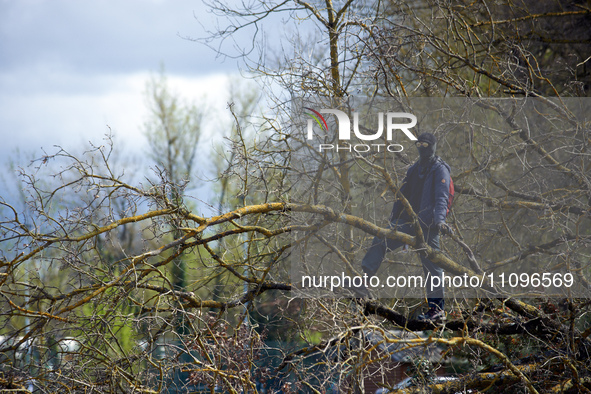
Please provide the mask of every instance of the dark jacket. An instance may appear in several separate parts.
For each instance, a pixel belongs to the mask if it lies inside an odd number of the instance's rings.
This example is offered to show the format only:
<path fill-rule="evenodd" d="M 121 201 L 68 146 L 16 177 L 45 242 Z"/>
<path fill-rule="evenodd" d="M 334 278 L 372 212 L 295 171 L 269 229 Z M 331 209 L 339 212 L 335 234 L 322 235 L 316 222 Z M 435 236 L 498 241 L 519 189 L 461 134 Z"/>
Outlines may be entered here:
<path fill-rule="evenodd" d="M 447 214 L 449 196 L 450 174 L 450 166 L 439 157 L 435 157 L 424 178 L 424 183 L 422 191 L 420 194 L 420 211 L 415 213 L 417 213 L 422 226 L 432 227 L 445 222 Z M 415 193 L 415 188 L 419 188 L 419 162 L 417 161 L 408 170 L 402 184 L 400 190 L 404 196 L 408 199 L 411 204 L 413 203 L 410 199 Z M 410 217 L 405 210 L 401 201 L 397 199 L 394 204 L 390 218 L 390 223 L 394 226 L 403 224 L 410 221 Z"/>

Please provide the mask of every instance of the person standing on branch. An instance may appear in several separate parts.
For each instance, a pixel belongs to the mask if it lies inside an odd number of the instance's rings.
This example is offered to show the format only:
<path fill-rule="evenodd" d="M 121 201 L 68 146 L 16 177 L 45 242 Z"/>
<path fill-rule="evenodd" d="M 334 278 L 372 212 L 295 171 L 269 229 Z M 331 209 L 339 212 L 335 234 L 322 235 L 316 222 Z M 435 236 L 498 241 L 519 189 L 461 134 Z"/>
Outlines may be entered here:
<path fill-rule="evenodd" d="M 440 234 L 451 233 L 451 228 L 445 223 L 449 207 L 451 178 L 449 165 L 436 155 L 437 139 L 432 133 L 423 133 L 417 139 L 416 144 L 419 154 L 419 159 L 408 170 L 399 191 L 407 199 L 418 218 L 426 243 L 434 250 L 440 250 Z M 419 320 L 435 321 L 444 318 L 444 302 L 443 269 L 429 259 L 425 253 L 420 254 L 425 276 L 432 279 L 427 281 L 426 291 L 429 310 L 419 316 Z M 386 252 L 404 246 L 403 242 L 396 240 L 375 237 L 361 264 L 364 272 L 369 276 L 375 275 L 382 263 Z M 411 222 L 411 217 L 399 198 L 394 204 L 389 222 L 389 228 L 412 235 L 416 235 Z M 435 277 L 439 277 L 441 281 L 431 281 Z M 362 292 L 368 293 L 367 289 L 357 289 Z"/>

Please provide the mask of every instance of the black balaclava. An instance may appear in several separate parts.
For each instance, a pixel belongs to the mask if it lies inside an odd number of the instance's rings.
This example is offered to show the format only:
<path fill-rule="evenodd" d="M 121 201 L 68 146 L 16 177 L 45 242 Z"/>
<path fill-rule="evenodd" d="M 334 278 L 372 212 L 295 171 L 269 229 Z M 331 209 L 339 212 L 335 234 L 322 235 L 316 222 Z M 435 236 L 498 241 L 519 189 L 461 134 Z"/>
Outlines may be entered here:
<path fill-rule="evenodd" d="M 437 139 L 433 134 L 426 132 L 418 136 L 417 142 L 425 142 L 429 143 L 429 147 L 417 147 L 420 157 L 420 165 L 423 166 L 430 163 L 435 159 L 435 155 L 437 143 Z"/>

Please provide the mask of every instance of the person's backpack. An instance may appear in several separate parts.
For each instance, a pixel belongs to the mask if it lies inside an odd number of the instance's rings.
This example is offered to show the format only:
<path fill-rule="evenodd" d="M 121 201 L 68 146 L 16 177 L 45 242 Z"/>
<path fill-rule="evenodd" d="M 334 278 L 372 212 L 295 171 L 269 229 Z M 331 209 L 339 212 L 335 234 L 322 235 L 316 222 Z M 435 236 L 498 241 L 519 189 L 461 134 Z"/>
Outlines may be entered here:
<path fill-rule="evenodd" d="M 454 186 L 453 180 L 450 174 L 449 193 L 448 198 L 447 211 L 446 216 L 449 214 L 454 198 L 455 191 Z"/>

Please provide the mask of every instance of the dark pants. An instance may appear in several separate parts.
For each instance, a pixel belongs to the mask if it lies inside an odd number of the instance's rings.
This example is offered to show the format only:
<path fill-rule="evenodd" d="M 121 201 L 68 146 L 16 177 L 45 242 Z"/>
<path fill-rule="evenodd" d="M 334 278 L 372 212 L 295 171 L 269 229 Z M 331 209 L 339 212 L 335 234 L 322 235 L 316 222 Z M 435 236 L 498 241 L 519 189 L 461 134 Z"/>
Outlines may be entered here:
<path fill-rule="evenodd" d="M 404 245 L 404 243 L 400 241 L 375 237 L 371 246 L 362 260 L 362 270 L 370 276 L 375 275 L 381 265 L 387 251 L 395 250 Z M 440 277 L 439 286 L 432 286 L 430 279 L 426 286 L 427 298 L 430 307 L 438 307 L 443 309 L 444 304 L 443 269 L 434 263 L 421 253 L 420 257 L 423 267 L 424 273 L 426 277 Z M 428 245 L 435 250 L 439 250 L 439 233 L 437 229 L 431 228 L 431 229 L 423 227 L 423 232 Z M 414 235 L 414 231 L 409 223 L 393 227 L 398 231 Z"/>

